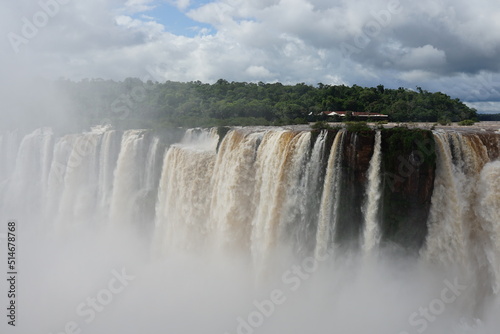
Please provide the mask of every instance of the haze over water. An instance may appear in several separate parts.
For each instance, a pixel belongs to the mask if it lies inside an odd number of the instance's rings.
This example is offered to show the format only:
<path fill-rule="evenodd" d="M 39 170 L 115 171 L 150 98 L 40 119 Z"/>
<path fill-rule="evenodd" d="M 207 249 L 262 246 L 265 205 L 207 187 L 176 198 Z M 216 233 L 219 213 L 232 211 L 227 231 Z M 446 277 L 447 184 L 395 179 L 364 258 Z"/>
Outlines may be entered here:
<path fill-rule="evenodd" d="M 71 328 L 89 333 L 183 332 L 236 333 L 318 332 L 335 331 L 387 333 L 493 333 L 496 328 L 499 247 L 495 241 L 498 230 L 500 202 L 498 193 L 500 136 L 492 132 L 435 131 L 437 163 L 434 187 L 426 223 L 429 229 L 421 249 L 408 249 L 396 238 L 389 238 L 383 222 L 384 167 L 382 163 L 384 141 L 375 131 L 361 203 L 351 202 L 347 211 L 362 212 L 361 220 L 343 221 L 346 210 L 341 201 L 349 173 L 343 166 L 349 159 L 350 146 L 362 141 L 358 134 L 342 131 L 313 133 L 282 128 L 242 128 L 229 131 L 220 143 L 216 130 L 188 130 L 180 142 L 172 145 L 148 130 L 117 131 L 103 126 L 81 133 L 58 136 L 49 129 L 39 129 L 31 133 L 1 132 L 1 161 L 15 161 L 15 165 L 2 169 L 2 220 L 16 218 L 18 225 L 19 272 L 18 327 L 25 333 L 59 333 Z M 339 237 L 346 227 L 358 225 L 358 235 Z"/>

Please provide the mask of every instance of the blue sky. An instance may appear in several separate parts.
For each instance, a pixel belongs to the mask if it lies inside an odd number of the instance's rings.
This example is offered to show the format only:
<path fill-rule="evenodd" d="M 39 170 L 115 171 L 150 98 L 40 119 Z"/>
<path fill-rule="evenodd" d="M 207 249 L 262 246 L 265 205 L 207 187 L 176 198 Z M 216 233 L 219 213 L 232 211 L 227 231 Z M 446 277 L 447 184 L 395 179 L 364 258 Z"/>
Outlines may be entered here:
<path fill-rule="evenodd" d="M 149 19 L 146 17 L 151 17 L 157 22 L 163 25 L 168 32 L 178 35 L 193 37 L 199 33 L 201 29 L 205 28 L 207 32 L 212 32 L 215 30 L 208 24 L 198 22 L 193 20 L 186 15 L 186 12 L 191 9 L 200 7 L 201 5 L 211 2 L 208 0 L 203 1 L 190 1 L 188 8 L 181 10 L 174 3 L 163 1 L 158 1 L 154 3 L 154 8 L 148 11 L 131 15 L 135 18 Z"/>
<path fill-rule="evenodd" d="M 23 75 L 70 79 L 97 78 L 121 80 L 127 77 L 158 80 L 214 82 L 221 78 L 231 81 L 296 83 L 300 82 L 370 86 L 381 84 L 391 88 L 404 87 L 414 89 L 418 86 L 430 91 L 440 91 L 466 102 L 482 111 L 490 112 L 500 110 L 500 2 L 495 0 L 422 0 L 417 2 L 408 0 L 179 0 L 93 0 L 79 1 L 37 0 L 2 1 L 0 8 L 0 59 L 4 66 L 0 67 L 0 77 L 8 82 Z M 54 13 L 46 14 L 40 3 L 56 6 Z M 25 26 L 40 18 L 35 33 Z"/>

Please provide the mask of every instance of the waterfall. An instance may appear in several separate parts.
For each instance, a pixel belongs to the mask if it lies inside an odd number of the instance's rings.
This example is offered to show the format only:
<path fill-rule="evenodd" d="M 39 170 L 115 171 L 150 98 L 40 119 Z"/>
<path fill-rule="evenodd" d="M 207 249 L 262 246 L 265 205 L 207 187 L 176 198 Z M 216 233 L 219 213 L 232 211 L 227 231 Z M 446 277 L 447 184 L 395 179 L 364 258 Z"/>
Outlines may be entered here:
<path fill-rule="evenodd" d="M 285 215 L 283 220 L 291 219 L 293 224 L 287 233 L 294 249 L 295 253 L 305 255 L 310 255 L 316 244 L 317 221 L 318 221 L 324 177 L 324 161 L 325 147 L 328 131 L 322 131 L 317 137 L 309 157 L 303 152 L 301 152 L 305 159 L 303 169 L 303 176 L 295 180 L 298 184 L 291 188 L 301 197 L 289 196 L 290 201 L 287 206 L 294 209 L 294 216 Z M 301 148 L 305 149 L 304 144 Z"/>
<path fill-rule="evenodd" d="M 188 129 L 181 140 L 169 141 L 178 134 L 161 130 L 118 130 L 102 125 L 81 133 L 59 133 L 43 127 L 26 134 L 16 131 L 0 132 L 0 210 L 0 220 L 16 219 L 20 222 L 19 244 L 22 275 L 20 304 L 31 320 L 44 305 L 29 306 L 37 299 L 47 303 L 48 317 L 19 323 L 23 332 L 62 332 L 69 318 L 93 333 L 140 331 L 144 321 L 124 330 L 117 330 L 114 313 L 123 318 L 160 319 L 157 328 L 166 329 L 165 314 L 174 314 L 172 327 L 188 333 L 184 314 L 195 315 L 210 332 L 250 332 L 258 327 L 265 333 L 304 332 L 313 327 L 323 331 L 406 333 L 423 331 L 424 321 L 429 333 L 462 333 L 473 326 L 477 332 L 493 332 L 498 323 L 479 328 L 495 317 L 500 290 L 500 134 L 487 130 L 452 128 L 434 131 L 400 127 L 358 132 L 345 129 L 310 130 L 304 126 L 276 127 L 236 127 L 228 129 Z M 75 309 L 92 311 L 88 296 L 114 312 L 95 313 L 98 320 L 88 324 Z M 128 285 L 118 297 L 119 303 L 104 305 L 117 287 L 119 270 L 125 271 Z M 0 233 L 0 244 L 5 246 L 5 224 Z M 5 279 L 0 288 L 8 292 Z"/>
<path fill-rule="evenodd" d="M 499 222 L 498 217 L 491 213 L 499 208 L 496 176 L 498 176 L 498 161 L 490 162 L 491 158 L 498 159 L 498 140 L 491 142 L 489 135 L 438 131 L 434 133 L 438 156 L 435 185 L 428 222 L 429 230 L 425 246 L 422 253 L 427 260 L 446 267 L 457 268 L 462 276 L 469 281 L 471 307 L 481 309 L 485 304 L 486 297 L 499 292 L 499 276 L 497 231 Z"/>
<path fill-rule="evenodd" d="M 21 216 L 40 216 L 62 231 L 72 226 L 108 223 L 115 226 L 134 226 L 153 235 L 153 245 L 162 253 L 177 250 L 237 252 L 249 255 L 256 267 L 264 266 L 274 251 L 285 248 L 298 256 L 320 255 L 336 247 L 339 238 L 352 238 L 349 234 L 344 235 L 338 228 L 359 224 L 360 247 L 365 253 L 379 247 L 384 234 L 384 218 L 391 215 L 383 199 L 382 162 L 387 144 L 380 130 L 364 136 L 342 130 L 313 132 L 278 128 L 234 128 L 221 139 L 216 129 L 188 129 L 179 143 L 168 146 L 161 137 L 148 130 L 128 130 L 123 133 L 102 125 L 83 133 L 55 136 L 50 129 L 39 129 L 22 137 L 15 131 L 0 133 L 0 156 L 6 161 L 16 162 L 1 167 L 2 212 L 15 211 Z M 433 133 L 436 150 L 436 165 L 434 183 L 428 198 L 421 199 L 430 203 L 427 222 L 428 230 L 421 256 L 430 262 L 459 265 L 471 272 L 488 272 L 488 280 L 498 283 L 499 271 L 496 255 L 499 251 L 497 240 L 497 200 L 496 179 L 500 146 L 497 134 L 491 132 L 439 130 Z M 405 169 L 403 176 L 393 175 L 392 187 L 401 187 L 396 183 L 409 175 Z M 361 161 L 368 170 L 362 169 L 351 172 Z M 352 203 L 351 198 L 361 197 L 362 203 Z M 418 198 L 424 196 L 416 185 L 409 185 L 419 191 Z M 358 211 L 362 212 L 362 221 L 358 222 Z M 410 158 L 419 155 L 412 151 Z M 354 216 L 356 221 L 347 221 Z"/>
<path fill-rule="evenodd" d="M 146 130 L 128 130 L 123 134 L 120 151 L 114 173 L 113 188 L 111 197 L 109 214 L 110 220 L 113 224 L 133 226 L 141 226 L 142 229 L 149 229 L 144 224 L 148 223 L 145 218 L 148 217 L 147 212 L 145 208 L 149 206 L 154 207 L 154 199 L 156 192 L 151 188 L 153 183 L 159 182 L 155 178 L 157 174 L 155 165 L 157 157 L 158 145 L 158 139 L 152 138 L 150 133 Z"/>
<path fill-rule="evenodd" d="M 211 179 L 216 157 L 215 149 L 219 138 L 213 131 L 209 132 L 203 131 L 195 135 L 189 130 L 181 143 L 171 146 L 165 154 L 158 192 L 158 199 L 156 209 L 156 217 L 155 246 L 161 252 L 182 249 L 196 251 L 201 251 L 206 241 L 204 237 L 207 233 L 211 191 Z"/>
<path fill-rule="evenodd" d="M 27 215 L 29 217 L 43 208 L 43 198 L 47 188 L 47 180 L 52 153 L 53 133 L 51 129 L 44 128 L 38 129 L 24 137 L 21 142 L 14 161 L 12 149 L 13 148 L 12 137 L 7 136 L 6 145 L 6 152 L 1 155 L 11 159 L 1 162 L 7 164 L 12 164 L 15 162 L 13 170 L 10 176 L 7 176 L 5 186 L 7 190 L 4 195 L 4 199 L 2 203 L 5 206 L 2 212 L 6 212 L 10 208 L 14 208 L 15 211 L 23 212 L 23 216 Z M 6 173 L 9 174 L 8 167 Z M 25 209 L 30 207 L 30 211 Z"/>
<path fill-rule="evenodd" d="M 304 225 L 308 222 L 302 221 L 307 218 L 308 200 L 309 191 L 307 181 L 307 169 L 310 159 L 311 133 L 305 132 L 295 136 L 289 147 L 290 153 L 287 157 L 282 168 L 284 168 L 285 176 L 282 182 L 285 188 L 283 206 L 282 212 L 278 226 L 278 242 L 281 240 L 289 240 L 292 238 L 292 244 L 299 245 L 297 242 L 293 242 L 293 238 L 304 236 L 299 231 L 304 229 Z M 307 246 L 307 243 L 301 243 L 297 250 L 303 246 Z"/>
<path fill-rule="evenodd" d="M 460 175 L 456 176 L 460 171 L 454 168 L 451 149 L 447 134 L 443 133 L 435 133 L 435 138 L 437 153 L 436 179 L 434 185 L 431 210 L 429 220 L 429 234 L 426 245 L 425 256 L 429 259 L 439 259 L 444 262 L 456 262 L 463 261 L 466 257 L 466 233 L 462 224 L 462 215 L 461 211 L 463 207 L 461 199 L 461 183 L 457 179 Z"/>
<path fill-rule="evenodd" d="M 343 142 L 346 132 L 344 131 L 339 131 L 336 135 L 333 143 L 328 162 L 324 188 L 322 196 L 317 230 L 315 254 L 317 258 L 327 253 L 332 247 L 334 242 L 337 222 L 337 213 L 340 193 L 340 189 L 339 185 L 341 176 L 340 162 L 340 158 L 342 154 Z"/>
<path fill-rule="evenodd" d="M 500 293 L 500 161 L 494 161 L 486 164 L 481 172 L 478 187 L 478 195 L 475 209 L 478 216 L 481 220 L 481 228 L 479 232 L 479 241 L 484 247 L 484 251 L 488 269 L 492 277 L 492 288 L 495 294 Z"/>
<path fill-rule="evenodd" d="M 319 197 L 313 194 L 321 191 L 321 162 L 326 136 L 326 132 L 319 135 L 311 151 L 311 134 L 307 132 L 297 132 L 286 130 L 260 131 L 248 133 L 242 130 L 231 130 L 221 142 L 218 152 L 214 150 L 213 132 L 202 132 L 198 131 L 188 131 L 181 144 L 173 145 L 166 153 L 161 177 L 156 216 L 156 239 L 159 247 L 192 249 L 208 242 L 220 249 L 228 247 L 232 249 L 249 250 L 256 266 L 263 266 L 273 249 L 281 242 L 290 241 L 299 249 L 306 248 L 306 244 L 315 243 L 315 237 L 307 236 L 316 230 Z"/>
<path fill-rule="evenodd" d="M 255 213 L 255 192 L 254 183 L 256 175 L 256 153 L 264 135 L 262 131 L 247 134 L 239 130 L 232 130 L 225 137 L 220 145 L 215 164 L 211 184 L 213 190 L 211 196 L 209 230 L 213 232 L 213 246 L 219 249 L 229 251 L 239 250 L 245 252 L 250 249 L 250 242 L 252 218 Z"/>
<path fill-rule="evenodd" d="M 364 216 L 363 247 L 364 252 L 369 252 L 374 248 L 378 246 L 381 238 L 381 234 L 378 220 L 378 216 L 380 204 L 381 192 L 381 179 L 380 175 L 381 161 L 381 135 L 380 131 L 377 131 L 375 137 L 374 151 L 370 163 L 368 174 L 368 183 L 366 189 L 366 202 L 363 208 Z"/>
<path fill-rule="evenodd" d="M 63 163 L 64 173 L 64 183 L 58 210 L 58 216 L 55 221 L 61 229 L 65 229 L 72 225 L 89 224 L 93 221 L 95 211 L 98 206 L 97 196 L 98 182 L 98 174 L 99 152 L 101 140 L 103 135 L 107 129 L 106 127 L 95 127 L 91 131 L 72 138 L 69 147 L 71 151 L 69 155 L 68 160 Z M 57 175 L 61 175 L 61 167 L 52 165 L 58 170 L 52 172 Z"/>
<path fill-rule="evenodd" d="M 284 130 L 268 132 L 264 137 L 257 152 L 256 167 L 256 197 L 257 208 L 252 225 L 251 249 L 254 262 L 257 267 L 261 267 L 266 263 L 268 255 L 276 246 L 280 237 L 280 231 L 283 236 L 284 224 L 293 224 L 294 210 L 300 210 L 304 195 L 299 185 L 308 148 L 310 144 L 310 134 Z"/>
<path fill-rule="evenodd" d="M 159 171 L 156 167 L 157 156 L 159 151 L 160 141 L 158 137 L 154 137 L 151 142 L 147 155 L 146 160 L 146 170 L 144 179 L 145 189 L 146 191 L 150 191 L 156 187 L 157 180 L 156 179 Z"/>
<path fill-rule="evenodd" d="M 485 148 L 480 142 L 476 135 L 462 135 L 454 132 L 446 133 L 441 131 L 434 134 L 437 147 L 437 168 L 431 207 L 428 224 L 430 229 L 424 254 L 430 260 L 450 264 L 459 264 L 464 267 L 471 265 L 470 241 L 471 235 L 478 228 L 473 206 L 475 200 L 480 172 L 484 165 L 489 159 Z"/>
<path fill-rule="evenodd" d="M 53 157 L 48 178 L 48 187 L 45 207 L 44 212 L 44 216 L 47 220 L 51 220 L 55 217 L 58 217 L 61 198 L 64 191 L 65 186 L 64 182 L 70 155 L 72 151 L 72 148 L 76 140 L 77 136 L 73 135 L 69 135 L 58 139 L 53 150 Z"/>
<path fill-rule="evenodd" d="M 100 208 L 104 213 L 109 211 L 110 204 L 113 185 L 113 173 L 116 166 L 116 162 L 118 158 L 119 146 L 119 136 L 115 130 L 109 130 L 104 133 L 100 150 L 99 165 L 99 183 L 98 195 Z"/>

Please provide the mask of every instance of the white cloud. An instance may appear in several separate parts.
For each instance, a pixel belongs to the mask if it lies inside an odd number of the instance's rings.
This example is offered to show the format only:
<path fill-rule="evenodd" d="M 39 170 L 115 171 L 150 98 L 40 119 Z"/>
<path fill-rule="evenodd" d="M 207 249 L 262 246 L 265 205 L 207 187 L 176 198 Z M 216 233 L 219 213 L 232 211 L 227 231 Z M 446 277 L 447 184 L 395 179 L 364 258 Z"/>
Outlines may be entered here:
<path fill-rule="evenodd" d="M 190 0 L 169 0 L 169 2 L 176 6 L 178 9 L 183 11 L 187 9 L 191 4 Z"/>
<path fill-rule="evenodd" d="M 434 73 L 429 71 L 421 70 L 412 70 L 408 71 L 402 72 L 399 76 L 401 79 L 410 83 L 416 83 L 428 81 L 437 78 L 437 74 Z"/>
<path fill-rule="evenodd" d="M 121 15 L 116 17 L 116 24 L 127 29 L 135 32 L 139 32 L 143 34 L 143 36 L 147 36 L 147 39 L 150 40 L 157 38 L 162 38 L 162 36 L 165 32 L 164 30 L 164 26 L 160 24 L 149 18 L 148 21 L 143 21 L 138 19 L 134 19 L 128 16 Z"/>
<path fill-rule="evenodd" d="M 225 25 L 234 23 L 233 19 L 237 11 L 237 9 L 229 4 L 221 2 L 214 2 L 205 5 L 193 10 L 189 11 L 188 14 L 189 17 L 196 21 L 210 24 L 218 28 L 224 28 Z"/>
<path fill-rule="evenodd" d="M 404 68 L 412 69 L 416 69 L 435 68 L 438 66 L 444 65 L 446 61 L 446 56 L 444 51 L 439 50 L 428 44 L 422 47 L 412 48 L 406 48 L 402 50 L 403 54 L 398 64 Z"/>
<path fill-rule="evenodd" d="M 479 111 L 477 112 L 484 113 L 493 113 L 495 114 L 500 113 L 500 102 L 496 101 L 489 101 L 487 102 L 466 102 L 467 105 L 472 108 L 474 108 Z"/>
<path fill-rule="evenodd" d="M 170 0 L 171 3 L 193 20 L 211 25 L 213 29 L 202 28 L 195 37 L 173 35 L 159 22 L 155 21 L 154 7 L 162 2 L 150 0 L 88 0 L 61 6 L 60 11 L 25 45 L 20 46 L 20 55 L 14 54 L 6 37 L 0 43 L 0 59 L 5 66 L 0 70 L 0 74 L 10 72 L 5 68 L 18 68 L 33 74 L 54 77 L 62 76 L 71 78 L 98 77 L 122 79 L 128 76 L 146 77 L 150 71 L 156 80 L 199 80 L 212 82 L 220 78 L 238 81 L 260 81 L 344 83 L 364 85 L 376 85 L 380 83 L 390 87 L 421 85 L 424 89 L 442 90 L 475 100 L 491 99 L 500 93 L 493 89 L 470 87 L 470 82 L 478 82 L 488 73 L 497 78 L 500 67 L 500 3 L 484 0 L 473 3 L 462 0 L 424 0 L 417 2 L 406 0 L 392 0 L 355 1 L 299 0 L 216 0 L 195 7 L 195 2 L 184 0 Z M 0 6 L 0 31 L 5 37 L 9 31 L 21 34 L 23 17 L 31 18 L 40 8 L 37 2 L 22 0 L 18 2 L 3 2 Z M 342 42 L 352 45 L 356 51 L 351 58 L 346 58 L 341 51 Z M 486 87 L 498 87 L 495 83 Z"/>
<path fill-rule="evenodd" d="M 269 70 L 262 66 L 257 66 L 253 65 L 249 67 L 244 71 L 249 75 L 249 76 L 257 78 L 264 78 L 268 79 L 272 77 L 273 75 Z"/>
<path fill-rule="evenodd" d="M 123 10 L 129 13 L 134 13 L 148 11 L 154 8 L 155 7 L 152 3 L 156 1 L 154 0 L 127 0 L 123 7 Z"/>

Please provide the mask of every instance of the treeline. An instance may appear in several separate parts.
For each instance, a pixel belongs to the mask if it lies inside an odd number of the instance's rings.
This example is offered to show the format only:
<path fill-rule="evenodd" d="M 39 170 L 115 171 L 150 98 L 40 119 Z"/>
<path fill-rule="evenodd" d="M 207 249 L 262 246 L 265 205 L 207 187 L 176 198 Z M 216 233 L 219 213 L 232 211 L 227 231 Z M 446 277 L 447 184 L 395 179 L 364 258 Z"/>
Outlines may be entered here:
<path fill-rule="evenodd" d="M 458 99 L 454 99 L 440 92 L 431 93 L 418 87 L 415 91 L 403 88 L 387 89 L 382 85 L 367 88 L 358 86 L 330 85 L 319 83 L 315 86 L 302 83 L 287 85 L 279 83 L 263 83 L 231 82 L 221 79 L 212 85 L 198 81 L 188 82 L 177 82 L 169 81 L 162 83 L 149 81 L 145 82 L 135 78 L 128 78 L 120 82 L 109 80 L 94 79 L 75 82 L 61 79 L 56 83 L 70 98 L 82 123 L 97 123 L 103 120 L 109 120 L 123 126 L 161 127 L 178 126 L 258 125 L 279 125 L 312 122 L 327 119 L 322 111 L 349 111 L 372 112 L 389 115 L 389 120 L 397 122 L 418 121 L 436 122 L 441 121 L 459 121 L 467 119 L 477 119 L 476 110 L 468 107 Z"/>
<path fill-rule="evenodd" d="M 498 114 L 478 114 L 478 117 L 479 121 L 500 121 L 500 113 L 496 113 Z"/>

